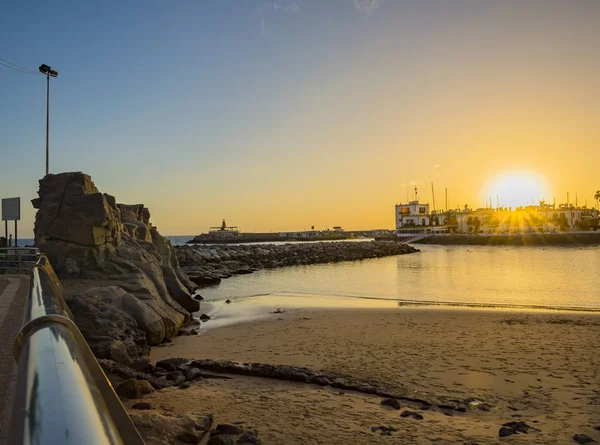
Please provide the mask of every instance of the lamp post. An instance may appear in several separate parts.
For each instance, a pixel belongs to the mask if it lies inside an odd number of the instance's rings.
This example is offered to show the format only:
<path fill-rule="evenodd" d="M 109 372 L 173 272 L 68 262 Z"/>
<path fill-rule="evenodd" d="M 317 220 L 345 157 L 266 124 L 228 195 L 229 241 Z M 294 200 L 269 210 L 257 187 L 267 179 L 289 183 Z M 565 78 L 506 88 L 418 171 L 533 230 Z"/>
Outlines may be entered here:
<path fill-rule="evenodd" d="M 52 70 L 50 66 L 43 64 L 39 68 L 40 73 L 46 75 L 47 79 L 47 97 L 46 130 L 46 175 L 50 174 L 49 173 L 49 93 L 50 77 L 56 78 L 58 74 L 55 70 Z"/>

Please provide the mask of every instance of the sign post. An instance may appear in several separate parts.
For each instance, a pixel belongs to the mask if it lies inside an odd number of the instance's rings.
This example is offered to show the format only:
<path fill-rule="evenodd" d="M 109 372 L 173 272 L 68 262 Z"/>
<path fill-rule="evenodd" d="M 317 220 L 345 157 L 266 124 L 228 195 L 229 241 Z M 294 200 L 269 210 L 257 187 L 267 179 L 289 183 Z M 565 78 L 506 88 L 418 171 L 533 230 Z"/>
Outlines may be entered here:
<path fill-rule="evenodd" d="M 13 198 L 2 198 L 2 220 L 5 221 L 5 237 L 8 244 L 8 221 L 14 221 L 15 225 L 15 234 L 14 247 L 17 247 L 18 238 L 17 229 L 17 223 L 20 218 L 20 197 Z"/>

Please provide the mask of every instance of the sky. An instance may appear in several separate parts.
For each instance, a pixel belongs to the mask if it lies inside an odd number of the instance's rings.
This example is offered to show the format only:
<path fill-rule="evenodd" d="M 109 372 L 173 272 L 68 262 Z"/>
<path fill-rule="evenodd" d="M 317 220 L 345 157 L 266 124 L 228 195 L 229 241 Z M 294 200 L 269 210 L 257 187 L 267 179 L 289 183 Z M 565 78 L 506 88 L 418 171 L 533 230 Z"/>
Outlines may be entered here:
<path fill-rule="evenodd" d="M 90 175 L 100 190 L 125 203 L 143 203 L 151 210 L 151 220 L 165 236 L 197 234 L 225 219 L 245 231 L 277 231 L 342 226 L 347 229 L 393 228 L 395 204 L 412 198 L 415 184 L 421 201 L 432 202 L 431 183 L 435 186 L 437 208 L 445 207 L 445 188 L 450 207 L 482 207 L 507 177 L 534 178 L 537 186 L 523 192 L 523 199 L 565 202 L 567 193 L 592 207 L 594 192 L 600 188 L 600 56 L 600 3 L 596 0 L 436 0 L 405 1 L 399 0 L 212 0 L 210 1 L 0 2 L 0 58 L 33 71 L 43 62 L 60 73 L 50 86 L 50 172 L 82 171 Z M 45 170 L 45 78 L 0 67 L 0 197 L 22 197 L 21 237 L 32 237 L 35 211 L 30 204 Z"/>

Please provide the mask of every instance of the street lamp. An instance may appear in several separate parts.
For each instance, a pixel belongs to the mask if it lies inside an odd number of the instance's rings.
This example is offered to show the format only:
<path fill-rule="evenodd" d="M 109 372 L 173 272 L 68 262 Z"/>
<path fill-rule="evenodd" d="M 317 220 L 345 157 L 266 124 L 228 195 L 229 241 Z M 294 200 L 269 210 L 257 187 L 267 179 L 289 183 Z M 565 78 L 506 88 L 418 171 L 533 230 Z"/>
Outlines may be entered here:
<path fill-rule="evenodd" d="M 49 173 L 49 85 L 50 77 L 56 78 L 58 74 L 55 70 L 52 70 L 50 66 L 43 64 L 39 67 L 39 72 L 47 76 L 47 97 L 46 130 L 46 175 L 50 174 Z"/>

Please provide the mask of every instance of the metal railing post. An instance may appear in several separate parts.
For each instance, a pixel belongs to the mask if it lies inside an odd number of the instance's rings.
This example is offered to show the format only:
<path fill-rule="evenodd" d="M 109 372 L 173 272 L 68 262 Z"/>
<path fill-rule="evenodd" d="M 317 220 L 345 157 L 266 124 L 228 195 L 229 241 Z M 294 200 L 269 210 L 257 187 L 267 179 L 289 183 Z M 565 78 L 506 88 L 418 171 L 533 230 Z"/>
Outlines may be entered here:
<path fill-rule="evenodd" d="M 144 442 L 73 320 L 72 315 L 62 296 L 62 288 L 47 258 L 42 255 L 30 270 L 30 287 L 25 316 L 25 323 L 15 341 L 13 352 L 18 367 L 17 380 L 10 431 L 10 445 L 38 444 L 43 445 L 63 444 L 68 445 L 144 445 Z"/>

